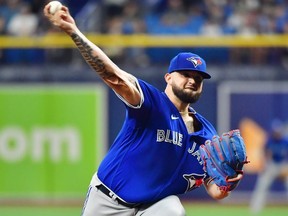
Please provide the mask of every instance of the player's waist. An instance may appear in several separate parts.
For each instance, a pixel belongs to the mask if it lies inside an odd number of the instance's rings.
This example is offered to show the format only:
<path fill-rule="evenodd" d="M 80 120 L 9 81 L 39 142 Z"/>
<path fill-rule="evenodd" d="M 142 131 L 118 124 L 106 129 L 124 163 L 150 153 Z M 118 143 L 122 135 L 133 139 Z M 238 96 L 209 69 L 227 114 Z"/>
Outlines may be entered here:
<path fill-rule="evenodd" d="M 105 185 L 101 184 L 102 185 L 95 186 L 95 187 L 107 196 L 116 201 L 120 204 L 127 207 L 131 208 L 135 208 L 140 206 L 143 204 L 139 203 L 129 203 L 121 199 L 108 188 Z"/>
<path fill-rule="evenodd" d="M 143 204 L 141 203 L 134 203 L 128 202 L 123 199 L 120 197 L 115 193 L 108 187 L 103 183 L 102 183 L 100 179 L 98 177 L 96 172 L 92 179 L 90 185 L 97 188 L 97 189 L 110 198 L 122 205 L 130 208 L 134 208 L 138 207 Z"/>
<path fill-rule="evenodd" d="M 148 179 L 144 176 L 141 180 L 140 175 L 135 174 L 132 176 L 123 176 L 115 175 L 117 176 L 103 174 L 99 169 L 97 179 L 99 176 L 99 181 L 105 186 L 116 194 L 119 198 L 128 203 L 146 203 L 144 204 L 156 202 L 164 198 L 168 195 L 184 193 L 187 189 L 187 181 L 177 181 L 178 184 L 169 185 L 167 184 L 162 187 L 158 186 L 163 182 L 167 182 L 165 179 L 160 181 L 160 178 L 156 179 L 152 178 Z M 115 184 L 109 184 L 112 182 L 112 178 Z"/>

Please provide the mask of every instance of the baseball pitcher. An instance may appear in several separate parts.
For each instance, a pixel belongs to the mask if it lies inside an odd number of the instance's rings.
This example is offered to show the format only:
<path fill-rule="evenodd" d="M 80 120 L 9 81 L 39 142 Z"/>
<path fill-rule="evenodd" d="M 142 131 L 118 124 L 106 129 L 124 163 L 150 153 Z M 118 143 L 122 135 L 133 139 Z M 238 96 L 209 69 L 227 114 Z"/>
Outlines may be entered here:
<path fill-rule="evenodd" d="M 82 212 L 82 216 L 96 216 L 107 215 L 128 216 L 136 215 L 151 216 L 185 216 L 185 211 L 177 195 L 196 189 L 203 185 L 211 197 L 215 199 L 223 199 L 236 187 L 243 175 L 243 166 L 246 161 L 246 153 L 244 143 L 238 130 L 228 132 L 219 137 L 210 122 L 193 109 L 190 105 L 197 102 L 202 92 L 203 80 L 212 78 L 206 70 L 206 62 L 199 56 L 190 52 L 180 53 L 171 60 L 169 68 L 164 78 L 167 84 L 163 92 L 146 82 L 137 78 L 121 69 L 111 61 L 103 51 L 84 36 L 77 27 L 66 6 L 63 6 L 53 14 L 49 13 L 49 4 L 44 7 L 44 13 L 51 23 L 64 31 L 73 41 L 85 60 L 100 77 L 115 93 L 124 104 L 126 109 L 126 117 L 122 128 L 114 142 L 92 178 Z"/>

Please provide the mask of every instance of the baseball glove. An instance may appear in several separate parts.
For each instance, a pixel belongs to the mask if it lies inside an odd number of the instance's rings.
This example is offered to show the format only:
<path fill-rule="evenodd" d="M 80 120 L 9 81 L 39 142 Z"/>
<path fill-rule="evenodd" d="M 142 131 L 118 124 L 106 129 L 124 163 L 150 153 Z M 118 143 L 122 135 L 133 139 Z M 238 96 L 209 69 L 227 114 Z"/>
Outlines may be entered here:
<path fill-rule="evenodd" d="M 239 130 L 233 130 L 223 134 L 220 138 L 217 134 L 210 140 L 206 140 L 205 145 L 201 145 L 199 149 L 200 153 L 203 163 L 203 168 L 214 182 L 221 190 L 226 191 L 230 191 L 236 188 L 243 176 L 243 167 L 245 163 L 249 163 L 247 161 L 246 150 L 244 142 Z"/>

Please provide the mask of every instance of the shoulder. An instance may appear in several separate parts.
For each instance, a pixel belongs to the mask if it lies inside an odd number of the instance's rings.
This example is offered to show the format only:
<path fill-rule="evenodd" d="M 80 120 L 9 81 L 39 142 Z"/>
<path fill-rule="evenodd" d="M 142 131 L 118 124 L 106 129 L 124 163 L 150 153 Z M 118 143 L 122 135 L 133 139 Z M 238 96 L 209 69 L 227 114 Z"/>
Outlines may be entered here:
<path fill-rule="evenodd" d="M 212 136 L 217 134 L 217 132 L 215 128 L 211 122 L 204 117 L 204 116 L 197 112 L 196 111 L 194 108 L 190 107 L 189 108 L 189 109 L 196 117 L 201 124 L 203 128 L 204 131 L 205 129 L 205 132 L 211 134 Z"/>
<path fill-rule="evenodd" d="M 157 88 L 151 84 L 143 80 L 139 79 L 137 79 L 138 82 L 140 87 L 144 89 L 150 90 L 152 91 L 161 92 L 157 89 L 159 88 Z"/>
<path fill-rule="evenodd" d="M 137 80 L 139 84 L 140 90 L 143 94 L 145 99 L 154 98 L 156 98 L 156 100 L 163 97 L 164 96 L 162 91 L 161 91 L 157 88 L 151 84 L 147 82 L 140 79 Z"/>

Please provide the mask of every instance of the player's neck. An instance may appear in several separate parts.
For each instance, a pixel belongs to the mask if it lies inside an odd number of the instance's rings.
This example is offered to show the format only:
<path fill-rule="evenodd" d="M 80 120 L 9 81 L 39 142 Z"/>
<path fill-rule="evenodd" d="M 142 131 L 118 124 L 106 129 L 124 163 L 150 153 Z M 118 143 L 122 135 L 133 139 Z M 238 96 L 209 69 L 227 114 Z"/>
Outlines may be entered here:
<path fill-rule="evenodd" d="M 183 103 L 183 101 L 182 101 L 177 97 L 176 96 L 172 91 L 170 87 L 169 89 L 168 85 L 165 90 L 165 93 L 172 103 L 173 103 L 180 113 L 186 113 L 184 112 L 188 113 L 189 110 L 188 109 L 190 104 L 188 103 Z"/>
<path fill-rule="evenodd" d="M 187 111 L 181 111 L 183 112 L 179 111 L 179 112 L 181 115 L 182 116 L 187 116 L 189 113 L 188 109 Z"/>
<path fill-rule="evenodd" d="M 183 116 L 184 115 L 188 115 L 190 112 L 189 108 L 189 104 L 179 104 L 178 107 L 176 106 L 178 109 L 179 113 Z"/>
<path fill-rule="evenodd" d="M 187 129 L 188 133 L 192 133 L 195 132 L 194 124 L 194 120 L 192 115 L 189 115 L 192 113 L 187 111 L 189 110 L 182 112 L 178 112 L 180 113 L 185 124 Z"/>
<path fill-rule="evenodd" d="M 177 100 L 174 104 L 177 108 L 180 114 L 188 114 L 189 112 L 189 105 L 190 104 L 186 103 L 181 102 L 183 101 Z"/>
<path fill-rule="evenodd" d="M 179 111 L 180 114 L 182 115 L 186 115 L 190 112 L 187 110 L 183 111 Z"/>

